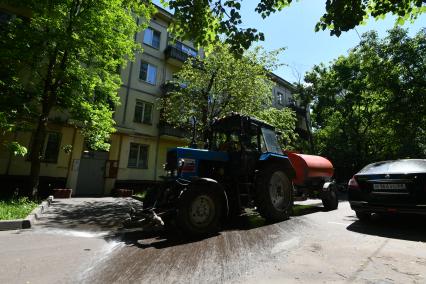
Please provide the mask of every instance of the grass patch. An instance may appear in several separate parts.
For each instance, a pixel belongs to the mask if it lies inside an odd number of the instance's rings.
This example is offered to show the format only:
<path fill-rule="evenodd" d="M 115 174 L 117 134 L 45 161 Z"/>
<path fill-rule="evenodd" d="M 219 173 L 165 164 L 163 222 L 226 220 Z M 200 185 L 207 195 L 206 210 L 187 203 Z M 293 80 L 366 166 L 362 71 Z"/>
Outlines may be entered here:
<path fill-rule="evenodd" d="M 25 198 L 13 199 L 5 201 L 0 201 L 0 220 L 8 220 L 21 219 L 26 217 L 32 210 L 38 206 L 38 202 L 30 201 L 28 198 L 24 197 Z"/>
<path fill-rule="evenodd" d="M 307 214 L 316 212 L 321 211 L 321 208 L 317 207 L 319 206 L 309 205 L 293 205 L 292 216 L 298 216 L 305 215 Z"/>
<path fill-rule="evenodd" d="M 147 190 L 140 192 L 136 192 L 134 195 L 139 197 L 143 199 L 144 199 L 147 193 Z"/>

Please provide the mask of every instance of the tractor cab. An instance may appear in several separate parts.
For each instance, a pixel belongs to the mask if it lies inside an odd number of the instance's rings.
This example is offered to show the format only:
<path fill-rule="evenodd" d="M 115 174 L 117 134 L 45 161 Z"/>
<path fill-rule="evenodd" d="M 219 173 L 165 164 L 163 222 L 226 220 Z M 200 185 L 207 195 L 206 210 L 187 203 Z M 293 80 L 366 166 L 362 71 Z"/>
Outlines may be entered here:
<path fill-rule="evenodd" d="M 276 133 L 271 125 L 251 117 L 238 114 L 231 114 L 231 115 L 218 119 L 212 124 L 209 140 L 209 151 L 227 152 L 229 160 L 227 170 L 228 177 L 236 179 L 239 183 L 243 182 L 247 183 L 253 181 L 255 171 L 268 156 L 273 155 L 285 157 L 278 143 Z"/>
<path fill-rule="evenodd" d="M 238 114 L 233 114 L 217 120 L 213 123 L 211 128 L 209 149 L 216 151 L 225 151 L 234 152 L 238 151 L 249 152 L 256 152 L 260 156 L 261 153 L 273 153 L 283 155 L 281 148 L 278 143 L 275 131 L 271 125 L 251 117 Z"/>

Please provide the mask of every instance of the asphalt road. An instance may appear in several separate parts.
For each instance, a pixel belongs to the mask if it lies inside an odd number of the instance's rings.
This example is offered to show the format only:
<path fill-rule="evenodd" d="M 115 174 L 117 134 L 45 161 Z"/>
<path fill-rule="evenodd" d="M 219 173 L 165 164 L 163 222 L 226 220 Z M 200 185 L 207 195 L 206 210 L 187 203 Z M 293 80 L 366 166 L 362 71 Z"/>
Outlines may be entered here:
<path fill-rule="evenodd" d="M 56 203 L 35 229 L 23 231 L 0 232 L 0 283 L 7 283 L 223 283 L 422 283 L 426 283 L 426 217 L 393 217 L 377 219 L 367 224 L 358 222 L 347 202 L 341 202 L 337 211 L 323 212 L 321 206 L 303 213 L 308 213 L 277 224 L 267 224 L 257 215 L 250 214 L 239 219 L 216 236 L 193 242 L 184 242 L 176 232 L 148 234 L 140 231 L 126 232 L 120 230 L 122 220 L 130 200 L 104 199 L 100 200 L 76 200 L 75 204 Z"/>

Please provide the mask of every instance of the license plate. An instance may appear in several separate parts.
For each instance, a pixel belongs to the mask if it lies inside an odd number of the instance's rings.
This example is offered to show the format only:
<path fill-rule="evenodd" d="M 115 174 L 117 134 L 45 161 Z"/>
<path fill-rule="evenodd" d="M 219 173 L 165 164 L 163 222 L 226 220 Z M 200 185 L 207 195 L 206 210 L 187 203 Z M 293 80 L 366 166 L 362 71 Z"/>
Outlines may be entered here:
<path fill-rule="evenodd" d="M 378 190 L 382 191 L 383 190 L 387 191 L 402 190 L 406 190 L 406 185 L 404 184 L 373 184 L 373 188 L 374 190 Z"/>

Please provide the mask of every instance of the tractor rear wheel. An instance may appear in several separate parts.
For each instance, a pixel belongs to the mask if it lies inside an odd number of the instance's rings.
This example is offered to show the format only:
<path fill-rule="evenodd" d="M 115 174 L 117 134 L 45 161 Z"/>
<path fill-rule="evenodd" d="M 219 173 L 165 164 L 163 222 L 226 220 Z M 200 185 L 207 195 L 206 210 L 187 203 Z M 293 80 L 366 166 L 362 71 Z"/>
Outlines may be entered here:
<path fill-rule="evenodd" d="M 194 237 L 199 237 L 217 232 L 220 228 L 220 221 L 222 216 L 224 205 L 220 194 L 220 190 L 208 184 L 200 184 L 198 185 L 193 185 L 183 193 L 179 202 L 176 219 L 177 225 L 187 236 Z"/>
<path fill-rule="evenodd" d="M 276 222 L 288 219 L 292 209 L 293 201 L 293 194 L 292 185 L 283 168 L 278 165 L 273 165 L 266 168 L 261 172 L 257 182 L 256 195 L 256 201 L 258 210 L 261 216 L 270 221 Z"/>

